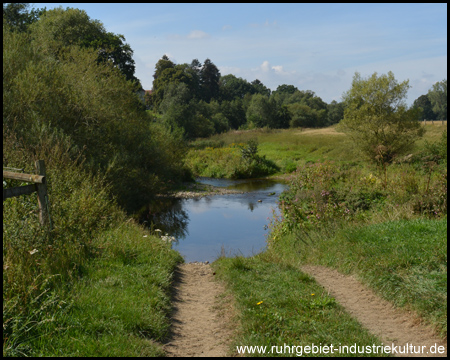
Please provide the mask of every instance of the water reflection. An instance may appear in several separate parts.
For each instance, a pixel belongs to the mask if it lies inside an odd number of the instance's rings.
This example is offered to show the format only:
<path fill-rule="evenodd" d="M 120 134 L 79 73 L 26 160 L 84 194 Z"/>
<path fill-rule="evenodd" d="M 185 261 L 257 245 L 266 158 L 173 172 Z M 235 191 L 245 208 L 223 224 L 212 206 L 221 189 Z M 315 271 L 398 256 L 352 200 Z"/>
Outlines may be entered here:
<path fill-rule="evenodd" d="M 149 205 L 146 221 L 179 240 L 173 247 L 183 255 L 186 261 L 214 261 L 218 256 L 223 248 L 232 253 L 238 253 L 248 256 L 264 250 L 266 229 L 279 195 L 285 189 L 286 185 L 274 182 L 262 181 L 238 181 L 210 179 L 200 179 L 201 182 L 217 186 L 221 185 L 242 191 L 250 191 L 244 194 L 222 195 L 190 199 L 175 199 L 159 198 Z"/>
<path fill-rule="evenodd" d="M 159 229 L 163 232 L 175 237 L 177 240 L 185 238 L 188 234 L 187 228 L 188 228 L 189 219 L 187 211 L 183 207 L 182 200 L 170 198 L 157 198 L 149 205 L 145 214 L 142 219 L 155 229 Z"/>

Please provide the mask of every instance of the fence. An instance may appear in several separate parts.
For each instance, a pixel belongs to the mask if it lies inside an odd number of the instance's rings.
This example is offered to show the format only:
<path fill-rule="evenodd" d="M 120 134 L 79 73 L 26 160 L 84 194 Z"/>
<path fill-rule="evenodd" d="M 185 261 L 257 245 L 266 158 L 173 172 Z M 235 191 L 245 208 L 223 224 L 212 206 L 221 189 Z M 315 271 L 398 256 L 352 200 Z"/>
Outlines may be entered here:
<path fill-rule="evenodd" d="M 44 160 L 37 160 L 35 164 L 37 174 L 29 174 L 7 171 L 3 170 L 3 178 L 24 181 L 34 183 L 29 185 L 3 189 L 3 201 L 9 198 L 23 195 L 32 194 L 33 192 L 37 192 L 38 203 L 39 207 L 39 221 L 42 226 L 49 224 L 50 219 L 49 212 L 48 193 L 47 195 L 46 175 L 45 164 Z"/>
<path fill-rule="evenodd" d="M 442 125 L 447 125 L 447 120 L 423 120 L 423 125 L 430 124 L 435 125 L 433 124 Z"/>

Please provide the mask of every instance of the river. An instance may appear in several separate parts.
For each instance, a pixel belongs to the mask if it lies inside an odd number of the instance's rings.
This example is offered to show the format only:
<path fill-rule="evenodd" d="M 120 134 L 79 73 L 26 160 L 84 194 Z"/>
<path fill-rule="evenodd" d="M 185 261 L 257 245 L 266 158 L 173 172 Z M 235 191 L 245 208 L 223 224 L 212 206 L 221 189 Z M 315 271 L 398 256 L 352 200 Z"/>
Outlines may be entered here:
<path fill-rule="evenodd" d="M 207 184 L 246 192 L 241 194 L 217 195 L 208 197 L 188 199 L 160 199 L 150 207 L 148 222 L 153 224 L 153 229 L 159 229 L 178 240 L 171 246 L 181 253 L 186 262 L 201 261 L 213 261 L 222 254 L 229 256 L 238 255 L 251 256 L 264 250 L 266 243 L 267 226 L 277 208 L 277 201 L 279 196 L 288 186 L 282 183 L 268 180 L 235 180 L 200 178 L 196 181 Z"/>

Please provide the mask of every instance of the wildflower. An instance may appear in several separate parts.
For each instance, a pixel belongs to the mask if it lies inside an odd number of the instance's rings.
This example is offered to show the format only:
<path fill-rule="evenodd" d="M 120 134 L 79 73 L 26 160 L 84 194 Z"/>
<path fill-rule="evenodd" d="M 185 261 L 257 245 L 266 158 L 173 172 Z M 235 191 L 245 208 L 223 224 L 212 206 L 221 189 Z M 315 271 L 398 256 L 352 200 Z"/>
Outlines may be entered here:
<path fill-rule="evenodd" d="M 36 249 L 32 249 L 34 250 L 28 252 L 32 255 L 38 252 L 38 250 Z"/>
<path fill-rule="evenodd" d="M 256 304 L 256 305 L 260 305 L 264 302 L 262 301 L 261 301 Z"/>
<path fill-rule="evenodd" d="M 316 294 L 312 293 L 311 296 L 314 296 Z"/>

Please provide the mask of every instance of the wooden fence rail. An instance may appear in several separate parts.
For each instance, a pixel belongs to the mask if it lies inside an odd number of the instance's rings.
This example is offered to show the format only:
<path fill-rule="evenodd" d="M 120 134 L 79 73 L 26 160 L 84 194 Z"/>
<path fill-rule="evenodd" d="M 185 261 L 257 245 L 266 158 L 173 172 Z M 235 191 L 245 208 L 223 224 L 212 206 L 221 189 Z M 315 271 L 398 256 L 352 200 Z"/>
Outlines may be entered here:
<path fill-rule="evenodd" d="M 33 183 L 34 184 L 23 186 L 3 189 L 3 201 L 11 197 L 30 194 L 37 192 L 38 203 L 39 207 L 39 221 L 43 226 L 48 224 L 50 219 L 49 212 L 49 206 L 46 181 L 46 172 L 44 160 L 39 160 L 35 162 L 37 174 L 27 174 L 8 171 L 3 171 L 3 178 L 16 180 Z"/>

